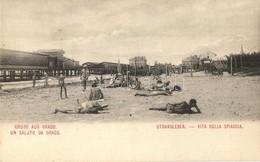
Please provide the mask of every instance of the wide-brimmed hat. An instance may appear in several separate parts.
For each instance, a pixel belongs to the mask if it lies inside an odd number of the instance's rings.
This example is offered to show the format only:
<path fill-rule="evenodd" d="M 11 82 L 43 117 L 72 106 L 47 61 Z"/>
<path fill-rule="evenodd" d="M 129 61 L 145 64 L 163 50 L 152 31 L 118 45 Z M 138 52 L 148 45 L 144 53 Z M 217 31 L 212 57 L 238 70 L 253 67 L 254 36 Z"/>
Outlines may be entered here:
<path fill-rule="evenodd" d="M 85 68 L 89 66 L 85 64 L 84 66 L 83 64 L 83 68 Z"/>

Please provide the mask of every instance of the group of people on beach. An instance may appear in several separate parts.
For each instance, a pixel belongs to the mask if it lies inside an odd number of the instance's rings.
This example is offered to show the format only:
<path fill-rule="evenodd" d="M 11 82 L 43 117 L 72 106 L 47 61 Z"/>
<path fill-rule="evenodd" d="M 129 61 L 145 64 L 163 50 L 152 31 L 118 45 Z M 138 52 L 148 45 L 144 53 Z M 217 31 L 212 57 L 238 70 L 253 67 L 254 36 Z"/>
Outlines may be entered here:
<path fill-rule="evenodd" d="M 92 88 L 90 90 L 90 94 L 88 100 L 82 103 L 79 102 L 79 99 L 77 99 L 77 102 L 79 105 L 80 106 L 73 110 L 63 110 L 55 109 L 55 115 L 58 112 L 64 113 L 75 114 L 83 114 L 87 113 L 92 114 L 98 113 L 98 111 L 101 111 L 106 110 L 104 109 L 108 107 L 108 104 L 103 104 L 102 106 L 99 102 L 105 101 L 104 100 L 104 96 L 100 88 L 98 88 L 96 82 L 92 83 Z"/>
<path fill-rule="evenodd" d="M 108 107 L 108 104 L 103 104 L 102 106 L 99 102 L 105 101 L 104 100 L 104 96 L 100 88 L 97 87 L 97 78 L 92 84 L 90 91 L 90 94 L 86 101 L 82 103 L 79 102 L 79 99 L 77 99 L 77 103 L 79 106 L 73 110 L 72 109 L 66 110 L 55 109 L 54 114 L 58 113 L 58 112 L 70 114 L 86 114 L 84 113 L 94 114 L 104 110 Z M 87 65 L 84 65 L 82 70 L 80 74 L 81 83 L 83 88 L 83 92 L 85 92 L 87 87 L 88 77 L 89 79 L 90 73 L 88 69 L 87 70 Z M 67 98 L 65 82 L 64 81 L 65 77 L 64 76 L 62 77 L 60 76 L 59 80 L 61 89 L 61 93 L 60 94 L 62 99 L 62 87 L 65 87 L 65 94 Z"/>
<path fill-rule="evenodd" d="M 99 79 L 95 79 L 92 83 L 89 96 L 86 101 L 80 103 L 78 98 L 77 103 L 79 106 L 74 109 L 65 110 L 57 109 L 56 108 L 54 112 L 55 114 L 59 112 L 69 114 L 83 114 L 87 113 L 92 114 L 98 113 L 100 111 L 107 110 L 108 104 L 100 104 L 100 102 L 104 101 L 104 94 L 98 86 L 97 88 L 98 80 Z M 191 114 L 196 113 L 201 113 L 201 112 L 197 105 L 197 101 L 195 99 L 191 99 L 188 103 L 184 101 L 183 102 L 171 104 L 169 103 L 163 108 L 150 108 L 149 110 L 165 111 L 168 113 L 173 113 L 182 114 L 187 113 Z M 173 91 L 181 91 L 181 87 L 177 85 L 170 87 L 170 81 L 164 82 L 159 78 L 154 78 L 156 79 L 156 83 L 150 86 L 148 90 L 150 94 L 137 92 L 134 96 L 156 96 L 160 95 L 169 96 L 171 95 Z M 110 85 L 105 88 L 128 87 L 137 90 L 142 90 L 140 79 L 136 78 L 134 80 L 124 76 L 120 73 L 110 80 Z M 84 91 L 86 91 L 88 80 L 90 73 L 87 66 L 85 64 L 80 74 L 81 83 Z M 67 94 L 67 90 L 66 86 L 65 81 L 66 76 L 64 74 L 60 74 L 58 78 L 60 90 L 60 99 L 63 95 L 63 89 L 65 94 L 65 98 L 68 98 Z M 48 85 L 48 76 L 45 75 L 45 85 Z M 197 110 L 195 111 L 192 110 L 193 106 Z M 35 85 L 35 81 L 33 79 L 33 86 Z M 47 82 L 46 80 L 47 77 Z"/>
<path fill-rule="evenodd" d="M 62 98 L 63 91 L 64 89 L 65 97 L 65 98 L 69 98 L 67 96 L 67 90 L 65 82 L 65 78 L 66 76 L 62 73 L 56 78 L 58 79 L 58 83 L 60 88 L 60 98 Z M 45 72 L 44 78 L 45 84 L 44 82 L 44 86 L 49 86 L 48 79 L 49 81 L 49 77 L 48 72 Z M 33 80 L 33 86 L 31 87 L 35 87 L 36 83 L 36 77 L 37 79 L 36 73 L 35 71 L 32 78 Z"/>

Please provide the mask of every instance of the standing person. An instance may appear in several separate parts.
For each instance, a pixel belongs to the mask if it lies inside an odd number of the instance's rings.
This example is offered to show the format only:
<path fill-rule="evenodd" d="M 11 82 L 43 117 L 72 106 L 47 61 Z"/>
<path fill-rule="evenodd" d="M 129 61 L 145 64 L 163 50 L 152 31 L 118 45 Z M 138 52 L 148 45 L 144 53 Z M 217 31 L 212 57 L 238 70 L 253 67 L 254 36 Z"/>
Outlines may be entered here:
<path fill-rule="evenodd" d="M 84 92 L 86 90 L 88 78 L 90 75 L 88 68 L 87 70 L 87 65 L 84 65 L 82 70 L 81 73 L 81 77 L 83 89 Z"/>
<path fill-rule="evenodd" d="M 221 68 L 219 68 L 218 71 L 218 77 L 222 76 L 223 73 Z"/>
<path fill-rule="evenodd" d="M 36 72 L 33 72 L 33 78 L 32 76 L 33 82 L 33 86 L 31 87 L 35 87 L 36 81 Z"/>
<path fill-rule="evenodd" d="M 60 97 L 62 100 L 62 92 L 63 88 L 65 92 L 65 98 L 69 98 L 67 96 L 67 91 L 65 81 L 65 76 L 62 74 L 60 74 L 59 79 L 60 93 Z"/>
<path fill-rule="evenodd" d="M 137 79 L 139 78 L 135 78 L 136 87 L 134 88 L 137 90 L 141 90 L 141 82 Z"/>
<path fill-rule="evenodd" d="M 48 72 L 46 72 L 45 75 L 45 81 L 44 85 L 46 86 L 50 85 L 48 83 L 49 75 L 48 77 Z"/>
<path fill-rule="evenodd" d="M 100 76 L 101 74 L 100 79 L 100 83 L 103 84 L 104 84 L 104 82 L 103 77 L 101 72 Z"/>

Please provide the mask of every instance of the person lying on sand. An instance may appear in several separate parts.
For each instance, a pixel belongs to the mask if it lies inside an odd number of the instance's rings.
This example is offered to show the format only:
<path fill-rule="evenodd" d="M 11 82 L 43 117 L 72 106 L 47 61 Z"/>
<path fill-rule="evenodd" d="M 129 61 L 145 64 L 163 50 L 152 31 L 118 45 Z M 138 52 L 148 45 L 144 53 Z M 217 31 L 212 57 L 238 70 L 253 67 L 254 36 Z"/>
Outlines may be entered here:
<path fill-rule="evenodd" d="M 104 98 L 103 94 L 100 88 L 98 88 L 96 83 L 95 82 L 92 84 L 92 88 L 90 90 L 89 100 L 99 100 Z"/>
<path fill-rule="evenodd" d="M 108 107 L 108 104 L 101 105 L 96 101 L 88 101 L 84 102 L 81 104 L 80 104 L 78 99 L 77 98 L 77 103 L 81 105 L 81 106 L 73 110 L 63 110 L 55 109 L 55 111 L 53 113 L 55 114 L 59 112 L 69 114 L 96 114 L 99 112 L 97 111 L 101 111 L 105 110 L 106 107 Z"/>
<path fill-rule="evenodd" d="M 156 96 L 160 95 L 169 96 L 173 93 L 172 92 L 171 90 L 168 90 L 164 91 L 153 91 L 149 94 L 143 93 L 137 93 L 133 96 Z"/>
<path fill-rule="evenodd" d="M 201 113 L 200 109 L 197 106 L 197 101 L 195 99 L 191 99 L 189 103 L 188 105 L 188 103 L 184 101 L 179 103 L 172 104 L 168 103 L 165 108 L 149 108 L 149 110 L 151 110 L 166 111 L 168 113 L 173 113 L 182 114 L 189 113 L 187 114 Z M 197 112 L 195 112 L 192 110 L 190 110 L 194 107 L 195 108 Z"/>

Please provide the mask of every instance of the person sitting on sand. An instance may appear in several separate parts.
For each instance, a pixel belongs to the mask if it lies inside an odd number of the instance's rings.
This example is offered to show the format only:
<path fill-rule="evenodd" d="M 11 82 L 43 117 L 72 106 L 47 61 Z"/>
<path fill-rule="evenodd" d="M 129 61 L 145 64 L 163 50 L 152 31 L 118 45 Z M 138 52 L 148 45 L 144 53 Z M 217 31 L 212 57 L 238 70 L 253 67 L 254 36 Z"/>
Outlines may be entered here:
<path fill-rule="evenodd" d="M 97 114 L 99 110 L 100 111 L 106 110 L 104 108 L 108 107 L 108 104 L 102 105 L 101 105 L 96 101 L 85 101 L 87 102 L 83 102 L 80 107 L 77 108 L 73 110 L 63 110 L 55 109 L 55 111 L 53 113 L 55 114 L 59 112 L 69 114 Z M 78 99 L 77 98 L 77 103 L 80 104 Z"/>
<path fill-rule="evenodd" d="M 158 80 L 156 85 L 153 85 L 152 88 L 147 89 L 150 91 L 165 91 L 167 89 L 172 89 L 170 86 L 170 81 L 165 82 L 165 87 L 164 84 L 161 80 Z"/>
<path fill-rule="evenodd" d="M 155 89 L 156 87 L 156 89 L 159 88 L 163 88 L 164 86 L 164 84 L 162 80 L 160 79 L 158 79 L 156 83 Z"/>
<path fill-rule="evenodd" d="M 175 85 L 172 90 L 175 91 L 181 91 L 181 87 L 177 85 Z"/>
<path fill-rule="evenodd" d="M 121 73 L 120 74 L 119 72 L 115 78 L 111 78 L 110 83 L 110 85 L 105 88 L 114 88 L 119 87 L 126 86 L 126 84 L 124 84 L 124 78 Z"/>
<path fill-rule="evenodd" d="M 96 83 L 95 82 L 92 84 L 92 88 L 90 90 L 89 100 L 99 100 L 104 98 L 103 94 L 100 88 L 98 88 Z"/>
<path fill-rule="evenodd" d="M 169 86 L 165 86 L 167 87 L 163 88 L 164 90 L 171 89 L 173 91 L 181 91 L 181 87 L 177 85 L 173 86 L 175 87 Z"/>
<path fill-rule="evenodd" d="M 137 79 L 139 78 L 135 78 L 135 80 L 132 79 L 129 86 L 131 89 L 141 90 L 142 89 L 141 86 L 141 82 Z"/>
<path fill-rule="evenodd" d="M 200 109 L 197 106 L 197 101 L 195 99 L 191 99 L 189 103 L 188 105 L 188 103 L 184 101 L 179 103 L 172 104 L 168 103 L 166 106 L 166 108 L 149 108 L 149 110 L 151 110 L 166 111 L 168 113 L 173 113 L 182 114 L 189 113 L 187 114 L 201 113 Z M 194 107 L 195 108 L 197 112 L 195 112 L 192 110 L 190 110 Z"/>
<path fill-rule="evenodd" d="M 133 78 L 129 78 L 129 88 L 135 89 L 136 87 L 135 80 Z"/>
<path fill-rule="evenodd" d="M 105 88 L 112 88 L 121 87 L 121 81 L 120 80 L 115 78 L 111 78 L 110 83 L 110 85 Z"/>
<path fill-rule="evenodd" d="M 137 93 L 133 96 L 156 96 L 160 95 L 169 96 L 173 93 L 172 92 L 169 88 L 169 90 L 161 91 L 153 91 L 149 94 L 143 93 Z"/>

